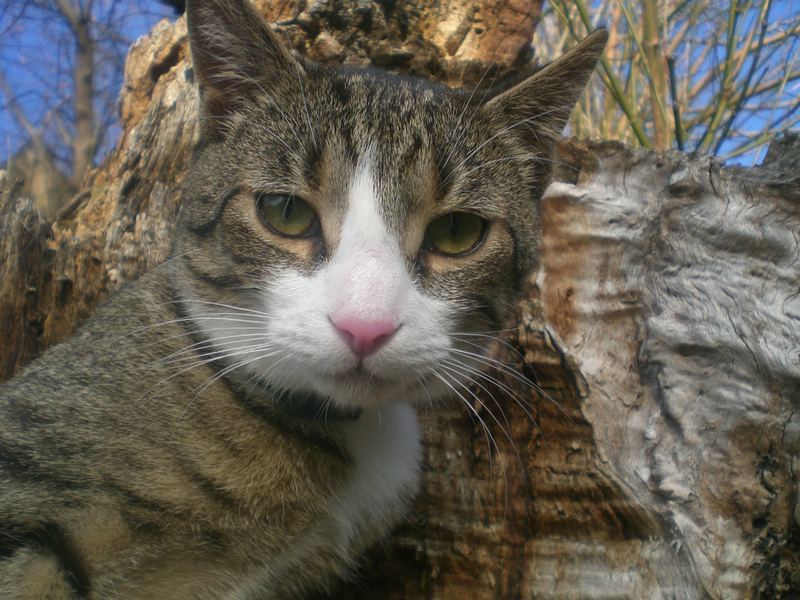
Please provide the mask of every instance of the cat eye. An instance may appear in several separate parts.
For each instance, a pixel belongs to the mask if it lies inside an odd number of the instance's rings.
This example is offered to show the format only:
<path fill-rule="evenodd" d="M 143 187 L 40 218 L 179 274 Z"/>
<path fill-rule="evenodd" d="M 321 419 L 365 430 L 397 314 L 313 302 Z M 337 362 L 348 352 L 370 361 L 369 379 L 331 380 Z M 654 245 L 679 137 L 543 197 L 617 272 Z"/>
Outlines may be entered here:
<path fill-rule="evenodd" d="M 319 225 L 318 217 L 312 207 L 303 200 L 293 195 L 273 194 L 260 194 L 257 199 L 257 207 L 265 224 L 274 232 L 285 237 L 296 238 L 310 237 L 318 231 Z"/>
<path fill-rule="evenodd" d="M 473 250 L 482 242 L 488 225 L 487 221 L 474 213 L 462 212 L 451 212 L 440 217 L 431 222 L 426 231 L 424 243 L 425 249 L 446 255 L 453 256 L 466 254 Z"/>

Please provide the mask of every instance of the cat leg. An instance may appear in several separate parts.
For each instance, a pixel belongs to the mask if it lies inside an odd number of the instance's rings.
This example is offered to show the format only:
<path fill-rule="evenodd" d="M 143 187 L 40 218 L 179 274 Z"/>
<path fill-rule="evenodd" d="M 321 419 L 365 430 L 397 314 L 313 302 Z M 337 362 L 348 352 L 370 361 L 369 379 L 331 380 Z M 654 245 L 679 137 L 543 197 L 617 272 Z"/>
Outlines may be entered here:
<path fill-rule="evenodd" d="M 55 555 L 28 548 L 20 548 L 10 556 L 0 561 L 0 598 L 7 600 L 81 600 L 87 597 L 80 593 L 80 586 L 72 574 L 66 571 Z"/>

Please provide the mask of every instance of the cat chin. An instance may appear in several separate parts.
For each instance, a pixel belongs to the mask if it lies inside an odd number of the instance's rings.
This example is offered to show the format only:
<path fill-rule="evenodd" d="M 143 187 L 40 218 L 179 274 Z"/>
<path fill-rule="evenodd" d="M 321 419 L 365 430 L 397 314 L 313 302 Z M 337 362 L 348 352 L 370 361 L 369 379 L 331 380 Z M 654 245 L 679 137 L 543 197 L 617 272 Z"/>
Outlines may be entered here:
<path fill-rule="evenodd" d="M 372 383 L 356 378 L 349 380 L 342 378 L 337 378 L 336 380 L 325 382 L 320 385 L 315 385 L 317 393 L 330 399 L 336 406 L 346 409 L 366 409 L 380 406 L 394 401 L 403 400 L 404 392 L 403 386 L 390 382 Z"/>
<path fill-rule="evenodd" d="M 414 405 L 435 400 L 446 395 L 446 389 L 439 389 L 438 382 L 427 383 L 416 381 L 412 383 L 373 377 L 362 373 L 315 379 L 311 383 L 315 393 L 330 400 L 336 406 L 343 409 L 368 409 L 382 406 L 399 401 Z"/>

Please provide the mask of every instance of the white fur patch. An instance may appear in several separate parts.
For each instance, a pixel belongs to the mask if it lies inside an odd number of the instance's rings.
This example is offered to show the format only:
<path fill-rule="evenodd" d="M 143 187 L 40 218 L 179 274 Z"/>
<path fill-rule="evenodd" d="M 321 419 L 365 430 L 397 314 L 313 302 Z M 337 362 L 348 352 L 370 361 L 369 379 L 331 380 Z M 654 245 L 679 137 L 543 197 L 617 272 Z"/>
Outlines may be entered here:
<path fill-rule="evenodd" d="M 403 314 L 412 285 L 411 279 L 406 269 L 397 238 L 388 231 L 379 213 L 377 191 L 371 165 L 368 159 L 359 165 L 348 194 L 348 208 L 341 232 L 340 242 L 326 271 L 326 286 L 331 294 L 331 317 L 353 316 L 370 321 L 386 321 L 398 324 Z"/>
<path fill-rule="evenodd" d="M 421 454 L 419 426 L 413 409 L 403 402 L 391 402 L 383 406 L 365 410 L 357 421 L 343 424 L 347 447 L 354 461 L 353 475 L 343 490 L 332 499 L 331 511 L 340 528 L 341 547 L 368 546 L 387 534 L 389 529 L 401 518 L 418 486 Z"/>

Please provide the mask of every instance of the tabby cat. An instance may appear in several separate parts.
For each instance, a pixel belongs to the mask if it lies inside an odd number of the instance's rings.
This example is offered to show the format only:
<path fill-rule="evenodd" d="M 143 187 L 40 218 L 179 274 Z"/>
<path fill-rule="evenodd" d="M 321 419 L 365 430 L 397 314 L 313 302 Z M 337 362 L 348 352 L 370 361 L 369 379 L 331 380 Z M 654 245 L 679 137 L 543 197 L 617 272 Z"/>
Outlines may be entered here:
<path fill-rule="evenodd" d="M 186 185 L 172 260 L 114 296 L 68 341 L 53 348 L 0 389 L 0 597 L 6 600 L 127 599 L 295 599 L 326 589 L 353 570 L 363 550 L 386 535 L 403 515 L 417 486 L 420 440 L 413 405 L 438 399 L 468 378 L 487 349 L 480 332 L 500 329 L 537 256 L 537 203 L 549 179 L 553 147 L 604 46 L 606 34 L 599 30 L 560 59 L 523 80 L 482 91 L 449 89 L 431 82 L 356 67 L 327 67 L 294 57 L 245 0 L 189 0 L 187 14 L 194 75 L 199 86 L 202 133 Z"/>

